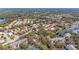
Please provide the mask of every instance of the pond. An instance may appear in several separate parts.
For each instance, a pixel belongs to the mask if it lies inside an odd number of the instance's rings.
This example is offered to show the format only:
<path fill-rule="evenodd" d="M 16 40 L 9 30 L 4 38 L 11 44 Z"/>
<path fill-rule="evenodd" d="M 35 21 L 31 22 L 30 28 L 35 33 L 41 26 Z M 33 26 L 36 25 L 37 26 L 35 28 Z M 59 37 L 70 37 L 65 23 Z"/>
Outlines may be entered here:
<path fill-rule="evenodd" d="M 6 20 L 4 18 L 0 18 L 0 23 L 4 22 Z"/>
<path fill-rule="evenodd" d="M 78 29 L 79 28 L 79 24 L 75 24 L 77 23 L 73 24 L 72 24 L 71 28 L 74 29 Z"/>

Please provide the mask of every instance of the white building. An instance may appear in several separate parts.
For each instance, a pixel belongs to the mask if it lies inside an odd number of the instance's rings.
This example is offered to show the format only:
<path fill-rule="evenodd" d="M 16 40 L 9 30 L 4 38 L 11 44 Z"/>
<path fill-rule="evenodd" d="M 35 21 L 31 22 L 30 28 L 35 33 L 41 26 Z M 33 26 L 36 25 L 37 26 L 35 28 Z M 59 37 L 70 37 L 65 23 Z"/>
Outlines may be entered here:
<path fill-rule="evenodd" d="M 51 40 L 52 42 L 57 41 L 65 42 L 65 38 L 63 37 L 55 37 L 57 38 L 52 38 Z"/>
<path fill-rule="evenodd" d="M 65 33 L 64 37 L 66 37 L 70 38 L 71 36 L 71 34 L 69 33 Z"/>

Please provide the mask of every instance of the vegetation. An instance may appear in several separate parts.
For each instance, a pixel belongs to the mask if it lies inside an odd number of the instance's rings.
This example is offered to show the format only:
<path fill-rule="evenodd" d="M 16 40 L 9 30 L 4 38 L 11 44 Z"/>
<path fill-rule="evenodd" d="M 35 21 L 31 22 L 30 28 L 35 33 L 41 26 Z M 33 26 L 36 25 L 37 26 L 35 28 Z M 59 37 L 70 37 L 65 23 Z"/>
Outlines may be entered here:
<path fill-rule="evenodd" d="M 13 48 L 16 49 L 22 49 L 24 50 L 28 48 L 29 46 L 30 45 L 41 50 L 47 50 L 60 49 L 64 49 L 64 46 L 70 44 L 74 45 L 75 47 L 79 49 L 79 31 L 78 34 L 73 34 L 72 31 L 73 33 L 73 29 L 70 29 L 72 24 L 75 23 L 77 23 L 79 21 L 79 17 L 76 16 L 76 17 L 73 16 L 73 13 L 75 16 L 75 14 L 79 15 L 77 13 L 73 11 L 74 12 L 67 10 L 52 9 L 48 10 L 50 9 L 28 9 L 30 8 L 26 9 L 17 9 L 19 8 L 15 9 L 7 10 L 0 11 L 0 17 L 4 18 L 7 20 L 3 23 L 0 23 L 0 27 L 8 28 L 4 31 L 2 32 L 6 34 L 6 33 L 10 36 L 8 36 L 11 40 L 12 41 L 13 41 L 13 39 L 17 41 L 22 40 L 24 40 L 25 37 L 25 41 L 23 43 L 23 41 L 20 43 L 18 43 L 19 47 L 17 48 Z M 14 49 L 8 44 L 9 45 L 4 45 L 4 47 L 1 43 L 0 48 L 1 50 L 10 49 Z M 71 34 L 71 37 L 65 37 L 66 35 L 64 34 L 68 33 Z M 0 39 L 5 39 L 6 41 L 7 43 L 8 41 L 8 39 L 7 38 L 3 38 L 4 36 L 3 34 L 2 37 Z M 64 42 L 63 39 L 53 40 L 55 38 L 62 38 L 60 37 L 65 38 Z M 18 39 L 17 39 L 16 36 L 22 37 Z M 66 30 L 66 28 L 68 28 L 71 30 Z M 63 33 L 62 30 L 65 30 Z M 14 44 L 15 42 L 15 41 L 13 42 Z M 1 30 L 0 32 L 2 33 Z M 69 36 L 68 34 L 67 36 Z M 8 34 L 9 33 L 11 34 Z"/>
<path fill-rule="evenodd" d="M 24 42 L 23 42 L 19 45 L 20 47 L 20 49 L 26 49 L 28 47 L 28 43 Z"/>
<path fill-rule="evenodd" d="M 0 50 L 11 50 L 13 48 L 9 45 L 3 45 L 5 46 L 1 45 L 0 46 Z"/>

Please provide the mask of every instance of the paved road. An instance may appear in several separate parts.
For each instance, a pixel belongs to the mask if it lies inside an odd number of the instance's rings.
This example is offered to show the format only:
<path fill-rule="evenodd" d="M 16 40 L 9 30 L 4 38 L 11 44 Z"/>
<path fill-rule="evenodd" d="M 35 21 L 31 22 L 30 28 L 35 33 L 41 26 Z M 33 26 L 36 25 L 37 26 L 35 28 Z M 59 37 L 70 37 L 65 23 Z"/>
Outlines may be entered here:
<path fill-rule="evenodd" d="M 76 48 L 71 44 L 67 45 L 66 45 L 64 49 L 67 50 L 77 50 L 77 48 Z"/>
<path fill-rule="evenodd" d="M 13 41 L 12 39 L 11 41 L 11 39 L 5 43 L 1 45 L 12 44 L 14 44 L 11 46 L 16 46 L 16 44 L 22 43 L 20 42 L 24 40 L 20 38 L 22 38 L 22 37 L 31 32 L 31 31 L 28 32 L 20 36 L 16 36 Z M 8 37 L 7 38 L 8 40 Z"/>

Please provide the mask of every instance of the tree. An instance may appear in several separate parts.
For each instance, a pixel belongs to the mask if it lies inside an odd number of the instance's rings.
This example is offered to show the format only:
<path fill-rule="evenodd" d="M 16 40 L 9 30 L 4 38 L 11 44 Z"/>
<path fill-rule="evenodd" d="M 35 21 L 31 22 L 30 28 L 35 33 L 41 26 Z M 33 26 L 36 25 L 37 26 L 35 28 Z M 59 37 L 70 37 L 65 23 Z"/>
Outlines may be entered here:
<path fill-rule="evenodd" d="M 58 49 L 63 49 L 65 44 L 65 42 L 61 41 L 56 41 L 55 43 L 54 41 L 54 46 Z"/>
<path fill-rule="evenodd" d="M 6 45 L 2 46 L 4 45 L 0 45 L 0 50 L 11 50 L 13 48 L 8 44 Z"/>
<path fill-rule="evenodd" d="M 1 44 L 0 46 L 0 50 L 3 50 L 3 46 Z"/>
<path fill-rule="evenodd" d="M 24 42 L 19 45 L 20 49 L 26 49 L 28 47 L 28 43 Z"/>
<path fill-rule="evenodd" d="M 48 36 L 48 31 L 42 28 L 38 31 L 37 35 L 38 34 L 39 35 Z"/>

